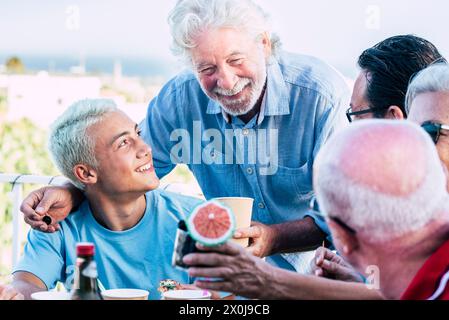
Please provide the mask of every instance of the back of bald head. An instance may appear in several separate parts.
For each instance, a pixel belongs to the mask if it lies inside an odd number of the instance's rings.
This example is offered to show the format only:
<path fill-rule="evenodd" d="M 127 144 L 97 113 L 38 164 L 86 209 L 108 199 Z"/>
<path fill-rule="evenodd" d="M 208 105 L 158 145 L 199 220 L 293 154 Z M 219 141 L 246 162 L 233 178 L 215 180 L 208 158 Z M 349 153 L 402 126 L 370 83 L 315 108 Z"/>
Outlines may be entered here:
<path fill-rule="evenodd" d="M 446 188 L 446 177 L 433 142 L 419 126 L 406 121 L 379 120 L 363 120 L 353 124 L 332 137 L 319 153 L 314 166 L 314 182 L 318 200 L 323 211 L 331 216 L 337 216 L 372 242 L 380 242 L 395 238 L 423 227 L 444 210 L 448 199 Z"/>

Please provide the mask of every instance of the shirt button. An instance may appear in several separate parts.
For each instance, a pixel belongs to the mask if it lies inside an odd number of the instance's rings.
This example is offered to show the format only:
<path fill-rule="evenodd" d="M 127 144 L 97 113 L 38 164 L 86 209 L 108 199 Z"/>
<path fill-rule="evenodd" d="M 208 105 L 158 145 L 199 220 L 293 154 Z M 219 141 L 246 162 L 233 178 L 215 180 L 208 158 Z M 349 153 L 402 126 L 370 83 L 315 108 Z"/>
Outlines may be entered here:
<path fill-rule="evenodd" d="M 246 170 L 249 175 L 252 175 L 253 173 L 253 169 L 251 168 L 247 168 L 247 170 Z"/>
<path fill-rule="evenodd" d="M 260 209 L 264 209 L 265 207 L 266 206 L 262 203 L 259 203 L 258 206 Z"/>
<path fill-rule="evenodd" d="M 243 132 L 243 135 L 247 136 L 249 133 L 249 129 L 243 129 L 242 134 Z"/>

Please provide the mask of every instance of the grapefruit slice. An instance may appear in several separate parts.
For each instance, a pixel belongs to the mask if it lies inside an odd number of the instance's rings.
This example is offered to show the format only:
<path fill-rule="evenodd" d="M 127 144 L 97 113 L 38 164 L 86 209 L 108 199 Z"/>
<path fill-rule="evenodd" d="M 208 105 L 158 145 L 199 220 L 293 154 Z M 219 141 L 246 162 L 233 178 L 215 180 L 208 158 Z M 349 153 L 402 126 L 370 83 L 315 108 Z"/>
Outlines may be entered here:
<path fill-rule="evenodd" d="M 208 201 L 198 206 L 197 206 L 187 220 L 187 228 L 192 238 L 198 242 L 206 246 L 214 246 L 222 244 L 232 237 L 235 229 L 235 220 L 234 215 L 229 208 L 215 201 Z"/>

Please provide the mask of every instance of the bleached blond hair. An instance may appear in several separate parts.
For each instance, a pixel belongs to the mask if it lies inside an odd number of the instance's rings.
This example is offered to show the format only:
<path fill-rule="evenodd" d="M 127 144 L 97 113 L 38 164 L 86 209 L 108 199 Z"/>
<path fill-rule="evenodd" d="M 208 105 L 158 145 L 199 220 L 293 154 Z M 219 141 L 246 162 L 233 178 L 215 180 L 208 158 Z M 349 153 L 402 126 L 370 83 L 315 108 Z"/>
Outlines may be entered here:
<path fill-rule="evenodd" d="M 51 125 L 48 144 L 50 153 L 56 166 L 62 174 L 68 178 L 76 187 L 83 190 L 86 186 L 78 180 L 72 171 L 76 164 L 85 164 L 96 168 L 98 165 L 95 155 L 95 142 L 87 132 L 90 127 L 103 119 L 107 113 L 119 111 L 114 101 L 107 99 L 85 99 L 77 102 L 72 105 L 60 116 Z"/>

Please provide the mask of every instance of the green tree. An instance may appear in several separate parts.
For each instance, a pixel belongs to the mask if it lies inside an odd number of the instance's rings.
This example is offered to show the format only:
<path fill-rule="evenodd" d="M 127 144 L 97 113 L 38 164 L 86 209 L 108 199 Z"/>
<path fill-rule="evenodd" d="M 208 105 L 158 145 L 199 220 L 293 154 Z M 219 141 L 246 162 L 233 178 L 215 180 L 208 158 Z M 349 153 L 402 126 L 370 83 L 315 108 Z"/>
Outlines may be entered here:
<path fill-rule="evenodd" d="M 5 99 L 0 96 L 0 172 L 9 173 L 31 174 L 44 175 L 57 175 L 58 173 L 56 169 L 53 165 L 48 154 L 46 146 L 47 134 L 45 130 L 39 128 L 26 118 L 12 122 L 8 122 L 2 119 L 2 114 L 6 114 Z M 9 195 L 12 190 L 12 184 L 2 183 L 0 186 L 0 275 L 5 275 L 10 273 L 10 261 L 6 261 L 10 257 L 10 253 L 12 238 L 12 203 Z M 24 185 L 24 194 L 28 194 L 32 190 L 36 188 L 36 185 Z"/>
<path fill-rule="evenodd" d="M 12 73 L 24 73 L 25 71 L 25 67 L 23 63 L 19 57 L 15 56 L 14 56 L 8 59 L 7 60 L 5 64 L 7 72 Z"/>

